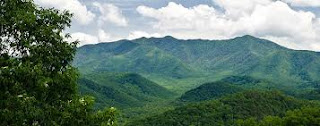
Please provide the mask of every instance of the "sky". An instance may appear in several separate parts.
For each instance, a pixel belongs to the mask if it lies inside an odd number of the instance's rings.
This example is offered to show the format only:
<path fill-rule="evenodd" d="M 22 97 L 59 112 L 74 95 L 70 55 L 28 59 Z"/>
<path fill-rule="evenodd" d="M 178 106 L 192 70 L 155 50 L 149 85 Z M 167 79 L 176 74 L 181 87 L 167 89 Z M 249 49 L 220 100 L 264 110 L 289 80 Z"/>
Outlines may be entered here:
<path fill-rule="evenodd" d="M 208 39 L 213 40 L 228 39 L 245 35 L 249 35 L 270 40 L 288 48 L 300 50 L 305 50 L 320 51 L 320 0 L 34 0 L 36 4 L 42 7 L 53 7 L 62 10 L 68 10 L 74 14 L 72 21 L 72 26 L 65 31 L 71 34 L 73 40 L 81 40 L 80 45 L 90 44 L 94 44 L 102 42 L 110 42 L 122 39 L 134 39 L 142 37 L 157 37 L 172 36 L 179 39 Z"/>

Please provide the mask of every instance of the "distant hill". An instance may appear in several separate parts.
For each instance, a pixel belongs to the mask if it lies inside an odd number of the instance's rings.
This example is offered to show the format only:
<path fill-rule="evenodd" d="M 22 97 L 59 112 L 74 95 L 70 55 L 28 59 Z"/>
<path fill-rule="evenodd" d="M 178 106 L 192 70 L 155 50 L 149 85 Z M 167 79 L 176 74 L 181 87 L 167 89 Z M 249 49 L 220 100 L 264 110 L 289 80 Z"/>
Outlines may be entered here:
<path fill-rule="evenodd" d="M 239 87 L 247 89 L 258 89 L 275 90 L 280 90 L 284 92 L 289 92 L 294 89 L 288 85 L 284 85 L 279 82 L 275 81 L 271 82 L 271 81 L 265 79 L 261 79 L 249 76 L 231 76 L 221 79 L 220 81 L 232 84 L 233 85 L 239 86 Z M 314 87 L 313 85 L 312 87 Z"/>
<path fill-rule="evenodd" d="M 79 48 L 76 55 L 73 63 L 80 71 L 84 75 L 103 71 L 114 72 L 126 72 L 137 73 L 171 90 L 182 94 L 186 91 L 197 87 L 201 84 L 219 80 L 229 76 L 250 76 L 261 79 L 268 80 L 273 83 L 279 84 L 279 86 L 290 87 L 290 90 L 298 90 L 311 88 L 315 88 L 311 85 L 303 86 L 308 83 L 316 81 L 320 81 L 320 53 L 308 51 L 298 51 L 285 48 L 265 39 L 261 39 L 246 35 L 228 40 L 180 40 L 169 36 L 162 38 L 142 38 L 134 40 L 124 40 L 108 43 L 102 43 L 94 45 L 86 45 Z"/>
<path fill-rule="evenodd" d="M 126 124 L 129 126 L 162 126 L 169 125 L 176 126 L 181 125 L 185 126 L 194 125 L 208 126 L 217 125 L 234 125 L 237 119 L 246 119 L 252 117 L 259 119 L 269 115 L 274 116 L 284 116 L 286 111 L 295 109 L 300 108 L 304 106 L 318 106 L 319 108 L 319 103 L 315 103 L 310 101 L 300 100 L 285 95 L 279 92 L 275 91 L 247 91 L 238 93 L 215 100 L 197 103 L 191 104 L 171 110 L 159 115 L 149 117 L 144 119 L 132 121 L 133 122 Z"/>
<path fill-rule="evenodd" d="M 93 74 L 89 74 L 84 77 L 80 78 L 78 82 L 79 84 L 81 94 L 86 94 L 95 96 L 97 103 L 97 107 L 100 108 L 111 106 L 121 108 L 137 107 L 145 105 L 145 104 L 159 100 L 167 99 L 174 95 L 173 93 L 155 83 L 137 74 L 127 73 L 116 73 L 102 72 L 98 72 Z"/>
<path fill-rule="evenodd" d="M 278 83 L 274 83 L 267 80 L 254 78 L 255 77 L 245 76 L 230 76 L 215 82 L 206 83 L 199 86 L 184 93 L 178 100 L 184 102 L 195 102 L 216 99 L 226 95 L 233 94 L 241 91 L 248 90 L 279 90 L 289 95 L 291 95 L 302 98 L 313 99 L 319 98 L 319 95 L 318 90 L 313 90 L 310 92 L 294 92 L 292 91 L 292 87 L 285 86 Z M 298 94 L 301 93 L 303 94 Z"/>
<path fill-rule="evenodd" d="M 195 102 L 219 98 L 226 95 L 236 93 L 242 91 L 243 89 L 236 85 L 231 84 L 226 82 L 218 81 L 220 82 L 216 82 L 208 83 L 204 84 L 194 89 L 188 91 L 181 96 L 178 100 L 184 102 Z"/>

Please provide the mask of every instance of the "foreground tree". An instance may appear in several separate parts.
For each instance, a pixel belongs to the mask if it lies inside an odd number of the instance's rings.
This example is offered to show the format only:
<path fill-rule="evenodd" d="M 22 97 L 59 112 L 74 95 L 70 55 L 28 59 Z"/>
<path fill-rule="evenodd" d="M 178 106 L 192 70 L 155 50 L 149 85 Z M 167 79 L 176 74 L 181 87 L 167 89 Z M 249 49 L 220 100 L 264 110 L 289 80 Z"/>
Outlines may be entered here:
<path fill-rule="evenodd" d="M 92 108 L 93 98 L 89 97 L 78 97 L 77 92 L 76 83 L 78 76 L 77 70 L 70 65 L 76 50 L 77 41 L 69 43 L 66 40 L 70 35 L 62 33 L 64 29 L 70 26 L 72 14 L 67 11 L 60 11 L 52 8 L 48 9 L 37 7 L 32 0 L 1 0 L 0 3 L 0 100 L 0 125 L 93 125 L 113 125 L 115 109 L 109 109 L 95 113 Z"/>
<path fill-rule="evenodd" d="M 320 126 L 320 108 L 318 107 L 309 107 L 305 106 L 307 107 L 302 107 L 302 108 L 289 111 L 287 111 L 284 117 L 272 116 L 267 116 L 265 117 L 261 120 L 257 120 L 253 118 L 251 118 L 243 120 L 237 120 L 237 126 Z"/>

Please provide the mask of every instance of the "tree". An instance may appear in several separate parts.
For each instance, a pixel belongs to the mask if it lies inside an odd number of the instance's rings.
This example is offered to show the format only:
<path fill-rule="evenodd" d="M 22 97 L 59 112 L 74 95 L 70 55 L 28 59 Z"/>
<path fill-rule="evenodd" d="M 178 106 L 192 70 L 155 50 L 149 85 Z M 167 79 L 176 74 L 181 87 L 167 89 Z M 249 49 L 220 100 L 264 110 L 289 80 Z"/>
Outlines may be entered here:
<path fill-rule="evenodd" d="M 70 27 L 72 14 L 67 11 L 61 11 L 53 8 L 47 9 L 36 6 L 32 0 L 1 0 L 0 3 L 0 100 L 0 125 L 93 125 L 110 125 L 114 124 L 114 116 L 107 113 L 114 113 L 114 109 L 102 111 L 95 113 L 92 108 L 93 98 L 89 97 L 80 97 L 77 93 L 77 83 L 78 73 L 76 69 L 70 66 L 75 53 L 78 41 L 68 42 L 65 40 L 71 36 L 63 33 L 66 27 Z"/>
<path fill-rule="evenodd" d="M 239 126 L 258 126 L 257 120 L 254 118 L 252 117 L 244 120 L 240 119 L 236 121 L 236 125 Z"/>
<path fill-rule="evenodd" d="M 284 117 L 272 116 L 267 116 L 262 119 L 264 120 L 257 120 L 253 118 L 249 118 L 244 120 L 241 119 L 237 120 L 237 126 L 250 126 L 248 125 L 257 126 L 320 126 L 320 108 L 318 107 L 306 106 L 299 109 L 291 110 L 287 111 Z"/>
<path fill-rule="evenodd" d="M 293 110 L 294 111 L 289 111 L 287 112 L 285 117 L 283 118 L 286 125 L 291 126 L 300 126 L 304 125 L 311 126 L 320 126 L 320 108 L 318 107 L 302 107 L 304 108 Z"/>

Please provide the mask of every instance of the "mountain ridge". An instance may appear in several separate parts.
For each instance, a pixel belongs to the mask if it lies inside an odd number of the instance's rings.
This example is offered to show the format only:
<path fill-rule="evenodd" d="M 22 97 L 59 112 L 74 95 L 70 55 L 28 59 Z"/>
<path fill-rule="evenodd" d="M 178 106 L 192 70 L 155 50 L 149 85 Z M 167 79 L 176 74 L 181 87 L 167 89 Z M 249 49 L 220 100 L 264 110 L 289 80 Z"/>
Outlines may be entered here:
<path fill-rule="evenodd" d="M 167 99 L 171 98 L 174 94 L 166 89 L 151 81 L 137 74 L 131 73 L 116 73 L 102 72 L 98 72 L 89 75 L 83 76 L 82 75 L 78 82 L 81 95 L 82 94 L 92 95 L 96 97 L 97 101 L 96 108 L 101 108 L 106 106 L 123 108 L 144 106 L 144 105 L 155 101 Z"/>
<path fill-rule="evenodd" d="M 278 46 L 280 46 L 287 49 L 294 50 L 296 49 L 293 49 L 287 48 L 278 44 L 267 39 L 264 39 L 252 36 L 253 35 L 245 35 L 237 37 L 226 39 L 179 39 L 169 35 L 168 36 L 160 37 L 152 37 L 146 38 L 148 37 L 142 37 L 130 40 L 128 39 L 124 39 L 113 41 L 107 42 L 103 42 L 95 44 L 88 44 L 80 46 L 79 48 L 88 47 L 86 46 L 100 45 L 116 43 L 121 42 L 128 42 L 137 43 L 133 41 L 137 41 L 146 40 L 161 39 L 165 39 L 167 40 L 169 39 L 174 40 L 191 41 L 217 41 L 234 40 L 243 38 L 254 39 L 259 39 L 268 41 Z M 317 51 L 303 50 L 296 50 L 299 51 L 306 51 L 315 52 Z"/>
<path fill-rule="evenodd" d="M 138 120 L 134 120 L 127 124 L 129 126 L 133 126 L 138 125 L 145 126 L 154 125 L 152 126 L 175 125 L 202 125 L 206 126 L 219 125 L 236 125 L 236 120 L 255 117 L 256 119 L 260 120 L 268 116 L 284 116 L 288 110 L 292 110 L 300 108 L 304 106 L 317 106 L 320 104 L 317 102 L 307 101 L 288 96 L 276 91 L 245 91 L 234 94 L 225 96 L 219 99 L 200 102 L 190 104 L 173 109 L 157 115 Z"/>
<path fill-rule="evenodd" d="M 199 39 L 185 40 L 180 40 L 169 36 L 161 38 L 141 38 L 133 40 L 122 40 L 110 43 L 102 43 L 94 45 L 87 45 L 79 48 L 75 57 L 74 66 L 78 68 L 82 74 L 87 74 L 98 71 L 121 72 L 130 72 L 139 74 L 171 90 L 181 93 L 196 87 L 203 83 L 216 81 L 223 78 L 234 75 L 239 76 L 251 76 L 260 79 L 265 79 L 286 85 L 295 86 L 314 81 L 319 81 L 320 71 L 320 53 L 309 51 L 303 51 L 288 49 L 268 40 L 247 35 L 227 40 L 203 40 Z M 86 59 L 84 62 L 82 59 Z"/>

